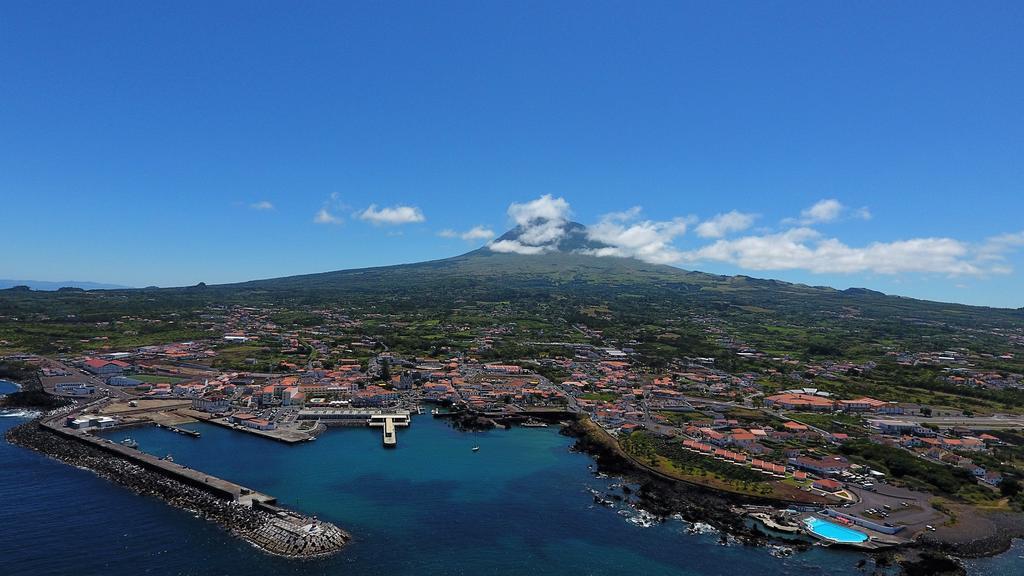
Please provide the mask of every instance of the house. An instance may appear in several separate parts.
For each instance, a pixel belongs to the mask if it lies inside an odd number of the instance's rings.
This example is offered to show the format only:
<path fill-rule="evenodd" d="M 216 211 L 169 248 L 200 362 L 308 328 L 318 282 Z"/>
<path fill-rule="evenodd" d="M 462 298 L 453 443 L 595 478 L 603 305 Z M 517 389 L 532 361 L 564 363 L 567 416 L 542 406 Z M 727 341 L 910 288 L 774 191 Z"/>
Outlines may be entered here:
<path fill-rule="evenodd" d="M 107 381 L 107 385 L 122 387 L 132 387 L 141 385 L 143 382 L 139 380 L 125 376 L 119 376 L 110 377 Z"/>
<path fill-rule="evenodd" d="M 927 430 L 915 422 L 898 420 L 885 420 L 878 419 L 869 421 L 870 425 L 878 429 L 884 434 L 894 435 L 913 434 L 921 434 L 923 430 Z"/>
<path fill-rule="evenodd" d="M 65 420 L 65 425 L 74 429 L 82 429 L 91 427 L 100 428 L 110 428 L 117 425 L 118 421 L 111 417 L 106 416 L 84 415 L 78 416 L 70 416 Z"/>
<path fill-rule="evenodd" d="M 984 482 L 993 486 L 998 486 L 1002 481 L 1002 476 L 1000 472 L 996 471 L 987 471 L 980 479 Z"/>
<path fill-rule="evenodd" d="M 252 414 L 244 413 L 240 414 L 232 415 L 229 419 L 230 422 L 249 428 L 261 430 L 272 430 L 276 428 L 276 423 L 260 418 Z"/>
<path fill-rule="evenodd" d="M 282 405 L 288 406 L 291 405 L 303 405 L 305 398 L 305 394 L 296 386 L 292 386 L 284 389 L 282 392 Z"/>
<path fill-rule="evenodd" d="M 276 423 L 270 421 L 265 419 L 252 419 L 247 421 L 244 425 L 248 427 L 260 430 L 272 430 L 276 428 Z"/>
<path fill-rule="evenodd" d="M 61 394 L 80 396 L 90 395 L 95 393 L 95 387 L 91 385 L 80 382 L 66 382 L 56 384 L 54 389 L 56 393 Z"/>
<path fill-rule="evenodd" d="M 840 482 L 830 479 L 818 479 L 813 482 L 812 487 L 826 492 L 835 493 L 842 489 L 844 485 Z"/>
<path fill-rule="evenodd" d="M 197 410 L 212 413 L 219 413 L 227 411 L 231 405 L 228 399 L 220 395 L 214 395 L 204 398 L 194 398 L 192 401 L 192 407 Z"/>
<path fill-rule="evenodd" d="M 792 432 L 794 433 L 807 431 L 809 429 L 806 425 L 793 421 L 788 421 L 783 424 L 783 428 L 788 432 Z"/>
<path fill-rule="evenodd" d="M 777 407 L 788 410 L 830 411 L 834 409 L 834 404 L 832 400 L 824 397 L 810 394 L 798 393 L 784 393 L 766 397 L 764 400 L 765 405 L 769 407 Z"/>
<path fill-rule="evenodd" d="M 234 424 L 239 424 L 241 425 L 250 420 L 258 418 L 254 414 L 248 413 L 240 413 L 229 416 L 228 421 Z"/>
<path fill-rule="evenodd" d="M 839 474 L 849 469 L 851 465 L 844 457 L 838 456 L 827 457 L 818 459 L 805 456 L 794 458 L 790 458 L 789 463 L 797 468 L 813 472 L 819 475 L 834 475 Z"/>
<path fill-rule="evenodd" d="M 736 445 L 743 447 L 752 446 L 755 442 L 756 438 L 753 434 L 747 433 L 734 433 L 729 438 L 730 442 Z"/>
<path fill-rule="evenodd" d="M 110 361 L 99 359 L 87 359 L 83 365 L 84 369 L 96 375 L 107 376 L 119 375 L 129 368 L 131 364 L 116 360 Z"/>

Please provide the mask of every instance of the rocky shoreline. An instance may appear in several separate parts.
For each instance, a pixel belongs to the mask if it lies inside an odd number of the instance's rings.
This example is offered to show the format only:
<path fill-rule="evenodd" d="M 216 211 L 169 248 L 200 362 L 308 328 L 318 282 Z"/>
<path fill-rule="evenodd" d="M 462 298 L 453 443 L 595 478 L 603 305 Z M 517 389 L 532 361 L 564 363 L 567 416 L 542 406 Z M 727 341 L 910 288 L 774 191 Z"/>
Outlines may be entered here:
<path fill-rule="evenodd" d="M 594 458 L 600 472 L 624 478 L 641 486 L 638 495 L 642 508 L 662 519 L 677 515 L 688 522 L 700 522 L 710 525 L 744 545 L 763 546 L 771 544 L 774 539 L 756 527 L 748 525 L 740 516 L 732 511 L 735 506 L 764 502 L 736 494 L 730 494 L 665 478 L 637 464 L 607 443 L 606 439 L 596 437 L 592 431 L 577 418 L 563 426 L 561 432 L 576 439 L 573 448 Z M 881 552 L 866 552 L 880 571 L 892 566 L 899 566 L 902 574 L 911 575 L 925 574 L 959 576 L 967 573 L 959 559 L 993 556 L 1003 553 L 1011 546 L 1013 539 L 1024 537 L 1024 526 L 1005 526 L 982 538 L 975 538 L 960 542 L 941 541 L 935 538 L 926 538 Z M 786 541 L 786 545 L 798 550 L 809 548 L 812 544 Z"/>
<path fill-rule="evenodd" d="M 61 437 L 41 426 L 37 419 L 7 430 L 6 439 L 10 443 L 39 452 L 67 464 L 85 469 L 137 493 L 158 498 L 173 506 L 190 511 L 214 523 L 266 553 L 292 558 L 313 558 L 334 554 L 343 548 L 351 538 L 349 534 L 333 524 L 306 517 L 285 509 L 264 505 L 251 507 L 217 497 L 209 492 L 186 484 L 85 444 Z"/>
<path fill-rule="evenodd" d="M 637 465 L 593 435 L 578 419 L 562 427 L 563 434 L 576 438 L 574 449 L 588 454 L 594 458 L 600 472 L 628 479 L 640 486 L 637 496 L 644 509 L 662 519 L 678 514 L 684 521 L 706 523 L 748 545 L 765 545 L 769 541 L 764 533 L 747 525 L 732 509 L 736 505 L 748 503 L 718 492 L 664 479 Z"/>

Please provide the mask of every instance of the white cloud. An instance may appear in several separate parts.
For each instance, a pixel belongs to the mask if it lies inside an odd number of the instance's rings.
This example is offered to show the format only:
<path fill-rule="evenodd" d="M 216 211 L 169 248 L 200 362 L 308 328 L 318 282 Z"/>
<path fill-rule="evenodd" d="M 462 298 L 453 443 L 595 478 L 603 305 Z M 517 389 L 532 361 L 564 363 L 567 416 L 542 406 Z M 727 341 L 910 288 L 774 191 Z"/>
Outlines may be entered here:
<path fill-rule="evenodd" d="M 562 197 L 554 198 L 549 193 L 532 201 L 520 204 L 515 202 L 508 207 L 508 214 L 517 225 L 525 226 L 539 220 L 546 220 L 563 221 L 567 219 L 570 213 L 569 203 Z"/>
<path fill-rule="evenodd" d="M 721 213 L 695 226 L 698 237 L 714 239 L 711 243 L 688 250 L 677 247 L 674 242 L 697 222 L 694 217 L 679 217 L 661 221 L 642 219 L 639 206 L 625 211 L 606 214 L 586 231 L 588 240 L 606 245 L 586 252 L 596 256 L 634 257 L 648 262 L 667 264 L 690 264 L 702 262 L 725 262 L 747 270 L 802 270 L 818 274 L 851 274 L 862 273 L 897 276 L 909 273 L 946 275 L 952 277 L 982 276 L 1011 273 L 1007 255 L 1024 248 L 1024 231 L 991 237 L 980 243 L 972 243 L 946 237 L 917 238 L 852 246 L 834 237 L 827 236 L 808 225 L 793 224 L 783 231 L 748 232 L 745 237 L 725 238 L 730 234 L 750 228 L 758 216 L 737 211 Z M 511 240 L 492 241 L 488 246 L 497 253 L 539 254 L 555 250 L 566 235 L 570 206 L 564 199 L 546 195 L 529 202 L 511 204 L 507 213 L 518 228 L 519 236 Z M 846 218 L 870 219 L 872 214 L 865 208 L 851 209 L 832 199 L 826 199 L 803 211 L 801 219 L 821 223 Z M 487 229 L 478 227 L 466 232 L 444 230 L 441 236 L 464 238 L 480 228 L 480 239 L 493 232 Z"/>
<path fill-rule="evenodd" d="M 342 224 L 342 219 L 333 214 L 326 207 L 322 207 L 315 215 L 313 221 L 318 224 Z"/>
<path fill-rule="evenodd" d="M 835 199 L 823 199 L 808 208 L 803 210 L 799 219 L 787 219 L 783 223 L 792 224 L 796 223 L 804 225 L 833 222 L 851 213 L 852 217 L 864 220 L 868 220 L 872 218 L 872 214 L 867 207 L 863 207 L 856 209 L 851 209 Z"/>
<path fill-rule="evenodd" d="M 461 233 L 451 229 L 445 229 L 440 231 L 437 235 L 446 238 L 460 238 L 467 241 L 476 240 L 488 240 L 494 237 L 495 233 L 492 229 L 482 226 L 476 226 L 466 231 Z"/>
<path fill-rule="evenodd" d="M 591 250 L 587 253 L 598 256 L 634 257 L 648 262 L 666 264 L 678 261 L 682 253 L 672 245 L 674 238 L 685 233 L 693 218 L 678 218 L 668 221 L 635 221 L 641 211 L 638 206 L 627 211 L 608 214 L 602 217 L 598 223 L 589 227 L 587 231 L 588 239 L 609 245 L 607 247 Z"/>
<path fill-rule="evenodd" d="M 504 253 L 513 253 L 525 255 L 533 255 L 542 253 L 553 249 L 553 246 L 532 246 L 526 245 L 516 240 L 502 240 L 493 242 L 488 245 L 492 251 Z"/>
<path fill-rule="evenodd" d="M 519 233 L 518 238 L 489 244 L 492 250 L 500 252 L 510 252 L 522 254 L 535 254 L 556 249 L 558 243 L 566 234 L 566 226 L 570 212 L 569 203 L 562 197 L 555 198 L 549 193 L 534 200 L 524 203 L 512 203 L 508 209 L 508 215 L 518 228 Z"/>
<path fill-rule="evenodd" d="M 701 223 L 696 227 L 695 231 L 698 236 L 706 238 L 720 238 L 732 232 L 738 232 L 749 228 L 757 217 L 755 214 L 745 213 L 734 210 L 723 214 L 718 214 L 712 218 Z"/>
<path fill-rule="evenodd" d="M 495 237 L 495 232 L 491 229 L 481 226 L 476 226 L 461 234 L 460 237 L 464 240 L 474 240 L 489 239 Z"/>
<path fill-rule="evenodd" d="M 391 207 L 378 208 L 376 204 L 372 204 L 356 216 L 361 219 L 370 222 L 376 225 L 398 225 L 421 222 L 425 221 L 425 217 L 418 207 L 410 206 L 398 205 Z"/>
<path fill-rule="evenodd" d="M 248 206 L 252 209 L 262 211 L 266 211 L 273 210 L 275 207 L 271 202 L 266 200 L 262 200 L 251 204 Z"/>
<path fill-rule="evenodd" d="M 1024 247 L 1024 231 L 1016 233 L 1008 233 L 988 238 L 978 250 L 980 257 L 984 260 L 1004 260 L 1006 254 L 1020 247 Z"/>
<path fill-rule="evenodd" d="M 335 191 L 324 201 L 321 208 L 314 214 L 313 222 L 319 224 L 326 224 L 339 225 L 343 223 L 343 218 L 337 215 L 338 212 L 346 210 L 347 206 L 341 202 L 340 195 Z"/>
<path fill-rule="evenodd" d="M 837 199 L 825 199 L 819 201 L 809 208 L 806 209 L 801 212 L 801 217 L 804 223 L 821 223 L 834 221 L 838 218 L 844 209 L 844 207 Z"/>
<path fill-rule="evenodd" d="M 938 273 L 954 276 L 973 275 L 977 276 L 999 272 L 996 268 L 982 266 L 977 261 L 978 252 L 966 243 L 950 238 L 921 238 L 889 242 L 875 242 L 863 247 L 851 247 L 837 239 L 823 237 L 818 231 L 805 227 L 796 227 L 780 233 L 749 236 L 732 240 L 720 240 L 710 245 L 683 254 L 682 262 L 716 261 L 727 262 L 749 270 L 786 270 L 801 269 L 816 273 L 873 273 L 890 275 L 913 272 L 920 273 Z"/>

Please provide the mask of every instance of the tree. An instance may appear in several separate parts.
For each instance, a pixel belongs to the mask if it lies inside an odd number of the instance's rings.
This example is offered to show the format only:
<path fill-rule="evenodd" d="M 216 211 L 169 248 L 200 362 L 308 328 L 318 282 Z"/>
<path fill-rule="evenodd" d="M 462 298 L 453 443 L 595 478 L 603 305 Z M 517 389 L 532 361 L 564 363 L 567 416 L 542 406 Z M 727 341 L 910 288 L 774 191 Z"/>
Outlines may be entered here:
<path fill-rule="evenodd" d="M 388 360 L 385 359 L 381 362 L 380 379 L 386 382 L 390 382 L 391 378 L 390 368 Z"/>
<path fill-rule="evenodd" d="M 1004 478 L 999 485 L 1001 494 L 1006 497 L 1012 498 L 1016 496 L 1020 493 L 1022 488 L 1019 480 L 1015 478 Z"/>

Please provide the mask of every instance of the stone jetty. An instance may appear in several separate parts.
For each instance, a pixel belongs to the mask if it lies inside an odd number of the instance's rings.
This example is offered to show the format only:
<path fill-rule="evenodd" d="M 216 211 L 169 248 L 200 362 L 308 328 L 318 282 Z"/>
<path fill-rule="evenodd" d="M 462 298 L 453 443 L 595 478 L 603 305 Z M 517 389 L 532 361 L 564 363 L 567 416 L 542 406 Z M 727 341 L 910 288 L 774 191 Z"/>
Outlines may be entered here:
<path fill-rule="evenodd" d="M 137 462 L 129 455 L 100 448 L 98 439 L 60 434 L 43 424 L 42 420 L 35 420 L 8 430 L 6 439 L 13 444 L 37 451 L 65 463 L 88 470 L 140 494 L 156 497 L 174 506 L 196 513 L 268 553 L 293 558 L 309 558 L 329 555 L 341 550 L 350 539 L 349 533 L 334 525 L 275 505 L 273 498 L 237 498 L 221 490 L 210 490 L 208 486 L 192 484 L 186 476 L 177 477 L 171 467 L 164 468 L 148 465 L 141 453 Z M 217 484 L 237 486 L 225 481 L 211 477 Z M 246 489 L 240 489 L 243 494 L 258 494 Z"/>

